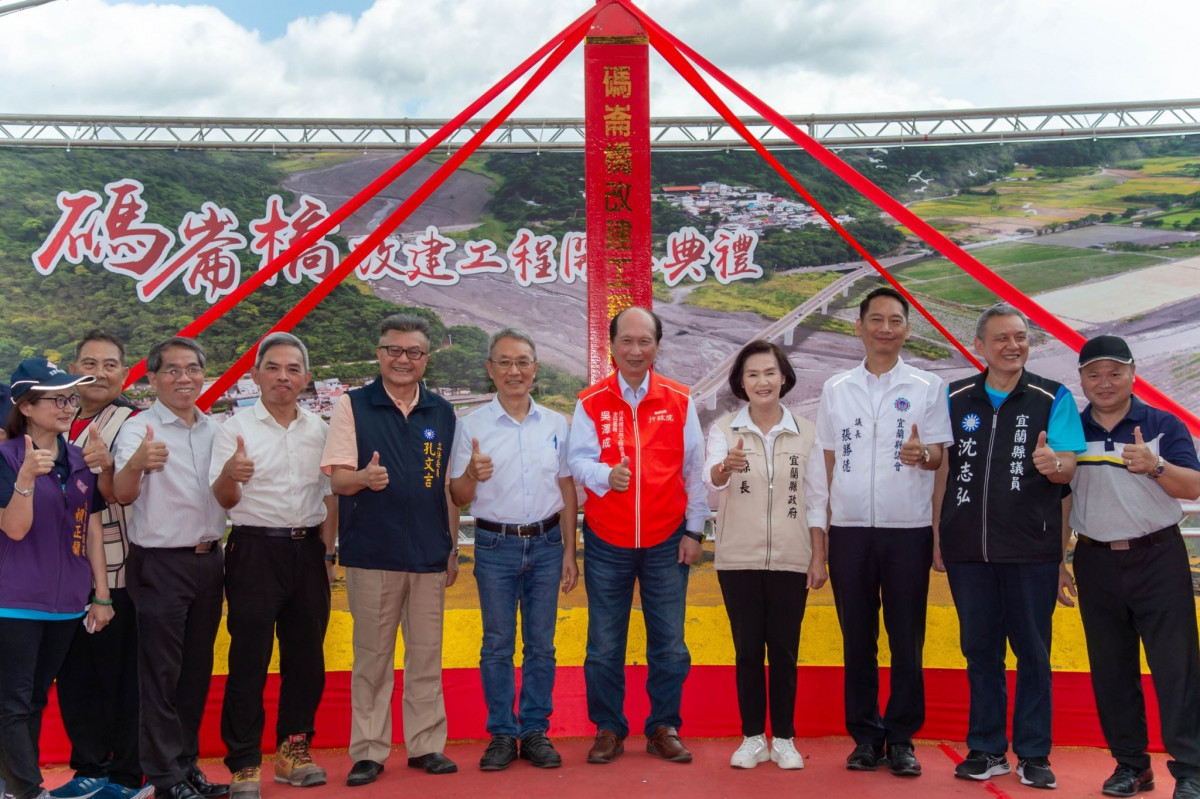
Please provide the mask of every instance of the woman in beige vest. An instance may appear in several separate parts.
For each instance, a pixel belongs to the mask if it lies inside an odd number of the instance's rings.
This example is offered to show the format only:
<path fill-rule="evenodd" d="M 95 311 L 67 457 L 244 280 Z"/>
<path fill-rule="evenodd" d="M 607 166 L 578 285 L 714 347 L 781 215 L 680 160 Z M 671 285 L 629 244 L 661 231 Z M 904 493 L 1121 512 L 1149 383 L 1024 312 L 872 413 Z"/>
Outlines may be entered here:
<path fill-rule="evenodd" d="M 797 382 L 787 356 L 773 343 L 755 339 L 738 353 L 728 381 L 733 394 L 748 404 L 718 419 L 709 430 L 705 482 L 720 494 L 716 539 L 716 568 L 734 639 L 737 688 L 744 740 L 731 758 L 732 767 L 751 768 L 770 759 L 785 769 L 803 769 L 803 760 L 793 743 L 799 635 L 809 588 L 820 588 L 827 580 L 825 525 L 827 489 L 823 454 L 815 442 L 815 426 L 810 420 L 793 416 L 780 402 Z M 767 688 L 763 670 L 764 648 L 769 662 L 771 745 L 766 742 Z"/>

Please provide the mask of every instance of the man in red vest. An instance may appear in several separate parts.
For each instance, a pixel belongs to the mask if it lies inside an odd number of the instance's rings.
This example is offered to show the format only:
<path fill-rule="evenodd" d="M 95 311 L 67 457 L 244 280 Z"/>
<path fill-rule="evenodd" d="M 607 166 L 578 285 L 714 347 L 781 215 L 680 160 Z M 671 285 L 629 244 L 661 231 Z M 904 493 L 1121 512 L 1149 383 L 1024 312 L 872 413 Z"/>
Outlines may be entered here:
<path fill-rule="evenodd" d="M 568 461 L 574 479 L 586 489 L 584 533 L 584 574 L 589 606 L 588 640 L 584 667 L 589 717 L 598 731 L 587 762 L 610 763 L 624 751 L 623 742 L 629 730 L 623 707 L 625 691 L 624 666 L 634 582 L 638 582 L 647 635 L 646 656 L 650 712 L 644 724 L 648 752 L 674 762 L 690 762 L 692 757 L 678 735 L 682 686 L 690 667 L 690 655 L 683 639 L 689 566 L 700 558 L 704 524 L 710 513 L 702 477 L 704 456 L 702 433 L 687 387 L 652 372 L 662 334 L 661 320 L 646 308 L 632 307 L 616 315 L 610 323 L 610 345 L 617 372 L 580 393 L 574 414 Z"/>

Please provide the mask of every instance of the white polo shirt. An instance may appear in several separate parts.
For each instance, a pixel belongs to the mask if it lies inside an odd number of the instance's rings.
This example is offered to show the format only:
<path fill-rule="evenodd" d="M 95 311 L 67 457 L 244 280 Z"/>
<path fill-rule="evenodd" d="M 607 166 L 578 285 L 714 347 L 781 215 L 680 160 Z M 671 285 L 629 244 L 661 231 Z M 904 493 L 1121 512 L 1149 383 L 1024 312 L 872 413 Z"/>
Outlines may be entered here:
<path fill-rule="evenodd" d="M 496 397 L 491 402 L 459 420 L 450 462 L 450 477 L 457 478 L 464 474 L 472 453 L 472 439 L 478 439 L 481 453 L 492 457 L 493 474 L 487 481 L 478 481 L 471 511 L 475 517 L 506 524 L 527 524 L 547 519 L 560 511 L 564 505 L 558 479 L 572 476 L 567 463 L 568 443 L 568 426 L 563 416 L 530 400 L 530 409 L 522 421 L 518 422 L 507 413 Z"/>
<path fill-rule="evenodd" d="M 319 526 L 326 516 L 324 497 L 331 494 L 330 478 L 321 471 L 321 461 L 328 430 L 327 424 L 313 413 L 298 407 L 296 418 L 285 428 L 278 423 L 259 398 L 254 405 L 229 419 L 215 434 L 208 478 L 210 486 L 216 482 L 225 464 L 235 451 L 237 436 L 241 435 L 245 443 L 247 456 L 254 461 L 254 475 L 242 487 L 241 501 L 227 512 L 233 524 L 269 527 Z"/>
<path fill-rule="evenodd" d="M 834 455 L 830 496 L 830 525 L 843 526 L 897 528 L 925 527 L 931 524 L 934 472 L 903 465 L 899 459 L 900 448 L 909 438 L 915 423 L 922 444 L 947 444 L 953 441 L 945 385 L 940 376 L 909 366 L 900 358 L 893 369 L 877 378 L 865 369 L 865 359 L 857 368 L 832 376 L 824 385 L 817 415 L 817 444 Z"/>

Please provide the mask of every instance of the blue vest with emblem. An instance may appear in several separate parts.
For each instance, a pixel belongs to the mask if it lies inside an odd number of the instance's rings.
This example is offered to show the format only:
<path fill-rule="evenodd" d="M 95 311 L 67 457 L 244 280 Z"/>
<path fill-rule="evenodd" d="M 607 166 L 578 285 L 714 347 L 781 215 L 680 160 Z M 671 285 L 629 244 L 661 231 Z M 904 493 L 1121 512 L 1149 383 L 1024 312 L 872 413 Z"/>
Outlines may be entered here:
<path fill-rule="evenodd" d="M 384 389 L 380 378 L 349 394 L 355 425 L 359 469 L 365 468 L 375 451 L 380 454 L 380 464 L 388 469 L 389 484 L 379 493 L 366 487 L 356 494 L 339 498 L 339 550 L 341 564 L 353 568 L 430 573 L 445 571 L 452 546 L 445 483 L 456 420 L 454 410 L 446 400 L 421 386 L 418 403 L 406 418 Z"/>

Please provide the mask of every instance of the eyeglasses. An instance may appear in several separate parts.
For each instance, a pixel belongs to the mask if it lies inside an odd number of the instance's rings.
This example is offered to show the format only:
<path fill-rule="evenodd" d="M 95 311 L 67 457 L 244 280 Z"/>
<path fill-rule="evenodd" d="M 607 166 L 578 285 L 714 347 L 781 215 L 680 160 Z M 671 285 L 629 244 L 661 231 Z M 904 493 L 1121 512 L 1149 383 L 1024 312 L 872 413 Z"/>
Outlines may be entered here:
<path fill-rule="evenodd" d="M 61 395 L 38 397 L 33 402 L 48 401 L 53 402 L 57 409 L 61 410 L 68 407 L 77 408 L 80 403 L 80 397 L 77 394 Z"/>
<path fill-rule="evenodd" d="M 488 359 L 497 369 L 503 372 L 507 372 L 515 365 L 519 370 L 524 371 L 530 369 L 535 365 L 536 361 L 528 358 L 521 358 L 517 359 Z"/>
<path fill-rule="evenodd" d="M 411 361 L 419 361 L 429 354 L 418 347 L 405 348 L 397 345 L 390 345 L 388 346 L 380 345 L 377 350 L 384 351 L 389 357 L 396 358 L 400 358 L 403 354 Z"/>
<path fill-rule="evenodd" d="M 184 374 L 189 378 L 194 378 L 202 375 L 204 371 L 203 367 L 194 365 L 182 369 L 177 367 L 159 370 L 156 374 L 164 374 L 168 376 L 172 379 L 177 379 Z"/>

